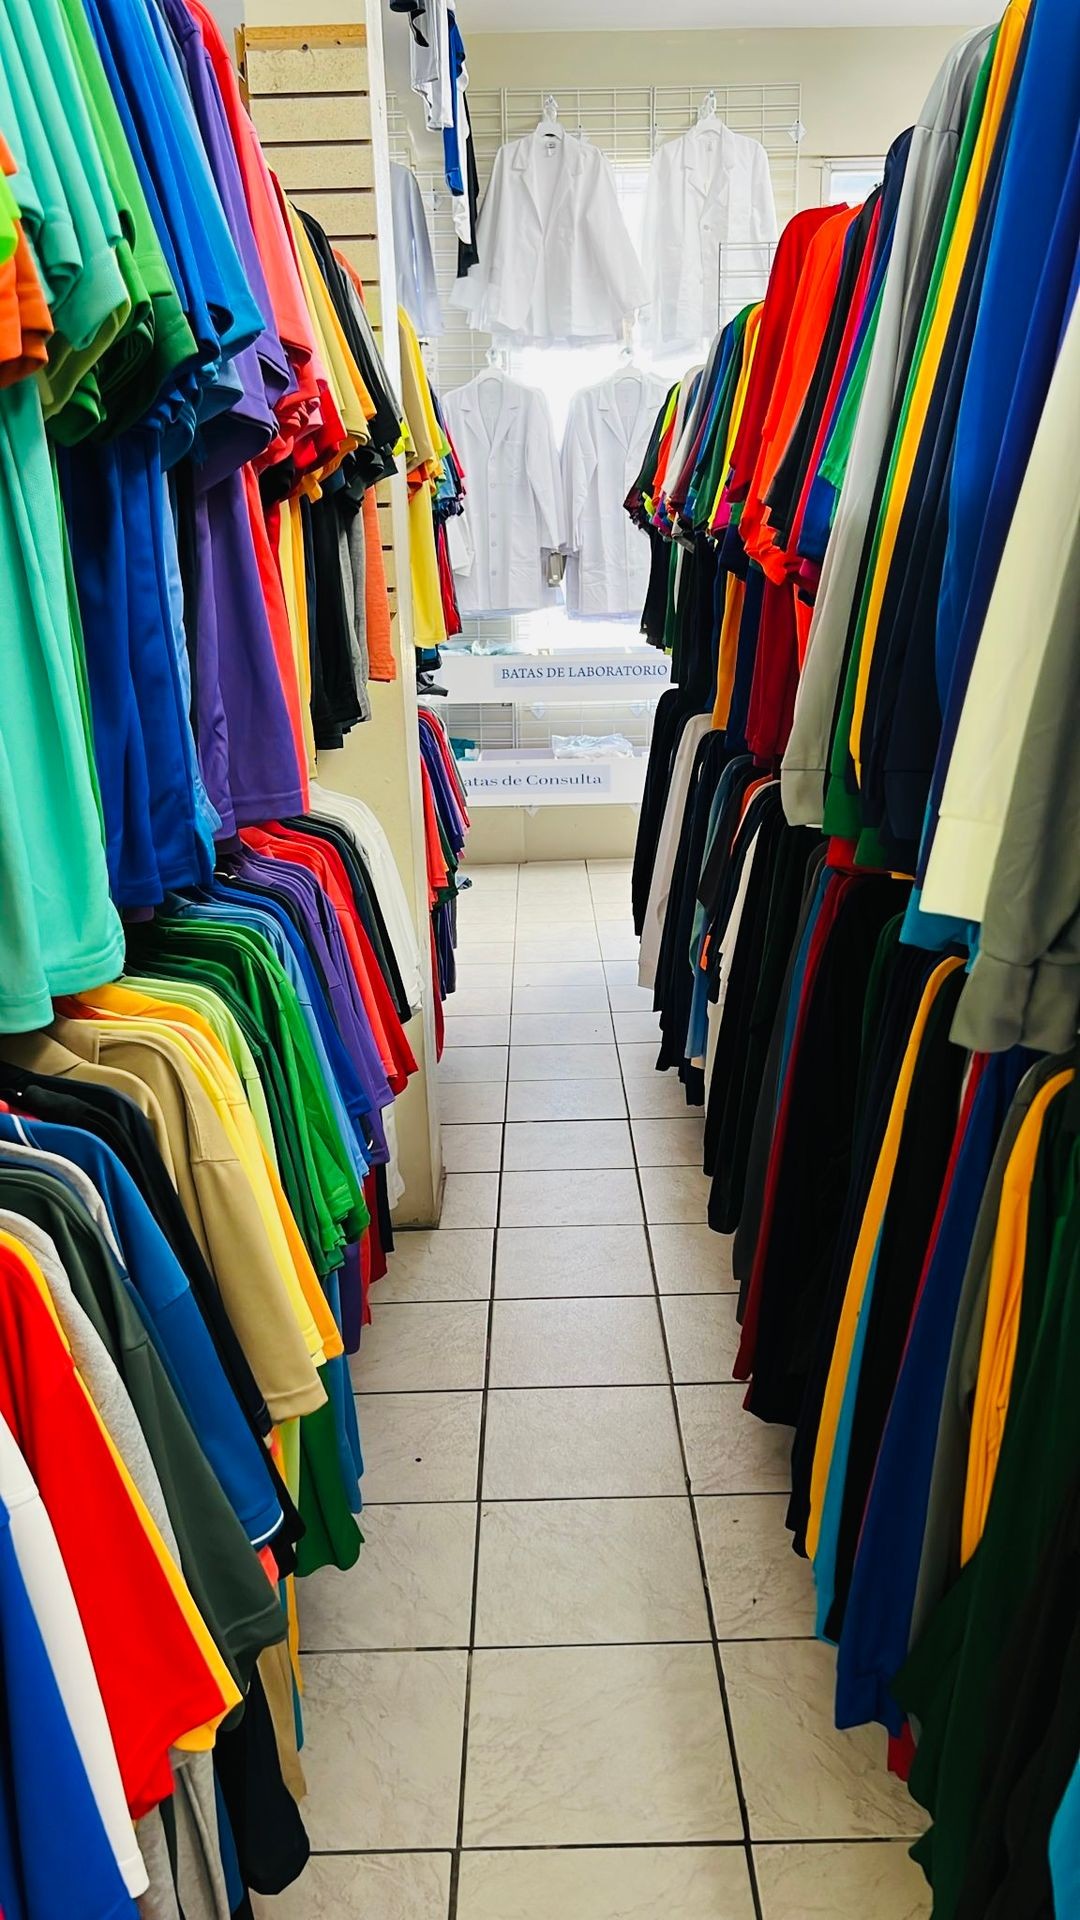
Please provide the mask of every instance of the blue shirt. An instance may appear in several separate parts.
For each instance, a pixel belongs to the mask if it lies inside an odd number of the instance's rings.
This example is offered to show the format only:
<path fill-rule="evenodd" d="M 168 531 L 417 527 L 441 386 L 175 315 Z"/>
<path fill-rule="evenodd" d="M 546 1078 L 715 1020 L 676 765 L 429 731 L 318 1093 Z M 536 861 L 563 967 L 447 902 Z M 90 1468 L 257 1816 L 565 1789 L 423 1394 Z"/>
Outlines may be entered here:
<path fill-rule="evenodd" d="M 85 1172 L 102 1198 L 125 1263 L 125 1279 L 202 1448 L 251 1543 L 258 1546 L 269 1540 L 282 1524 L 282 1514 L 256 1440 L 245 1421 L 182 1268 L 130 1175 L 110 1148 L 85 1130 L 0 1113 L 0 1140 L 22 1141 L 68 1160 Z"/>
<path fill-rule="evenodd" d="M 0 1500 L 0 1662 L 3 1715 L 0 1727 L 0 1904 L 5 1920 L 116 1920 L 137 1920 L 137 1906 L 126 1890 L 102 1821 L 18 1563 L 7 1509 Z"/>

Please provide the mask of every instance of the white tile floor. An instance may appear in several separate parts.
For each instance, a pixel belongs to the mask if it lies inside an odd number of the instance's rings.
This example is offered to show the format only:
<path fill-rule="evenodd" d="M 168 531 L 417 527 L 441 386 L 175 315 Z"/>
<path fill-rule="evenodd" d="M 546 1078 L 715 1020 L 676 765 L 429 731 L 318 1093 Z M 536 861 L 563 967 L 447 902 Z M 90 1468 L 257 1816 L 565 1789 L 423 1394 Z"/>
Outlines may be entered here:
<path fill-rule="evenodd" d="M 729 1372 L 737 1333 L 727 1243 L 704 1227 L 700 1117 L 688 1117 L 676 1077 L 653 1072 L 655 1016 L 636 982 L 626 862 L 479 869 L 460 909 L 460 991 L 449 1019 L 442 1077 L 447 1188 L 441 1229 L 402 1235 L 354 1368 L 365 1455 L 365 1548 L 353 1574 L 322 1573 L 302 1591 L 308 1826 L 316 1856 L 295 1890 L 258 1908 L 266 1920 L 834 1920 L 921 1920 L 931 1906 L 901 1837 L 918 1831 L 917 1810 L 885 1769 L 882 1735 L 836 1733 L 831 1722 L 833 1654 L 812 1639 L 812 1584 L 783 1531 L 787 1439 L 746 1415 Z"/>

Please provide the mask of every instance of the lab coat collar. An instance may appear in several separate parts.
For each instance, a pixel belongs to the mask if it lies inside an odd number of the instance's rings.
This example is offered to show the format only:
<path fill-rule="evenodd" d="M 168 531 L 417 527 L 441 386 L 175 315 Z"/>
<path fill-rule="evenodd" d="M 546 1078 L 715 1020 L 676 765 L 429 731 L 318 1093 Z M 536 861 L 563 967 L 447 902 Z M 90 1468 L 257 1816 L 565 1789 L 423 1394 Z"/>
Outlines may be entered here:
<path fill-rule="evenodd" d="M 531 167 L 536 164 L 542 143 L 552 136 L 560 142 L 564 157 L 564 165 L 569 173 L 576 173 L 581 170 L 585 159 L 584 144 L 581 138 L 570 133 L 559 122 L 550 128 L 541 123 L 533 131 L 516 142 L 511 164 L 513 170 L 520 174 L 527 173 Z"/>
<path fill-rule="evenodd" d="M 496 367 L 485 370 L 459 391 L 459 405 L 477 433 L 488 442 L 489 452 L 494 452 L 505 438 L 515 417 L 523 404 L 524 389 Z M 500 390 L 500 409 L 490 430 L 480 404 L 480 386 L 496 382 Z"/>
<path fill-rule="evenodd" d="M 724 122 L 718 119 L 693 127 L 685 137 L 687 144 L 686 174 L 689 184 L 703 200 L 708 199 L 718 177 L 725 178 L 733 158 L 734 136 Z"/>
<path fill-rule="evenodd" d="M 601 386 L 596 390 L 595 405 L 608 421 L 610 427 L 624 447 L 628 446 L 635 433 L 644 398 L 649 388 L 648 377 L 639 367 L 629 366 L 618 370 Z M 617 397 L 617 385 L 631 380 L 636 383 L 637 397 L 632 417 L 627 420 Z"/>

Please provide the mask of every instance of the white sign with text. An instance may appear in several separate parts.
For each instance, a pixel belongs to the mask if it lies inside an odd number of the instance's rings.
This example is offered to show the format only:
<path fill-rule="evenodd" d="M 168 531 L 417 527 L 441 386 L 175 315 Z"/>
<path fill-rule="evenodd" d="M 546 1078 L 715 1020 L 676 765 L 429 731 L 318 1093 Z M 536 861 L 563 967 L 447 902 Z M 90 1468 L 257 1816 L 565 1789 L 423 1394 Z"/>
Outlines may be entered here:
<path fill-rule="evenodd" d="M 442 654 L 440 674 L 450 700 L 458 702 L 512 701 L 518 704 L 655 699 L 670 682 L 670 659 L 653 649 L 628 655 L 601 651 L 554 655 L 479 655 L 445 650 Z"/>
<path fill-rule="evenodd" d="M 640 756 L 598 761 L 523 756 L 513 760 L 462 761 L 458 763 L 469 806 L 495 805 L 527 807 L 589 803 L 595 801 L 639 805 L 644 782 L 645 758 Z"/>

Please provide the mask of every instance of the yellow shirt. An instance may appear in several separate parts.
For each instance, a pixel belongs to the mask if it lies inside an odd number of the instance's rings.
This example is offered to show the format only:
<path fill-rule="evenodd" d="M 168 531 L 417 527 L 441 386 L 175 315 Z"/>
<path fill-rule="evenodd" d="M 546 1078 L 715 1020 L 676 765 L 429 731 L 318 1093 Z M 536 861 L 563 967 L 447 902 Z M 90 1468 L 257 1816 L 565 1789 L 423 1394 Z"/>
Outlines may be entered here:
<path fill-rule="evenodd" d="M 362 378 L 335 310 L 305 228 L 294 209 L 288 209 L 311 320 L 317 335 L 342 422 L 356 444 L 370 439 L 367 423 L 376 410 L 371 395 Z"/>
<path fill-rule="evenodd" d="M 123 984 L 99 988 L 79 997 L 81 1002 L 117 1019 L 131 1032 L 160 1033 L 181 1049 L 196 1072 L 249 1179 L 279 1268 L 310 1353 L 318 1365 L 344 1351 L 342 1340 L 296 1224 L 276 1170 L 257 1129 L 236 1071 L 203 1017 L 191 1008 L 162 1003 Z"/>
<path fill-rule="evenodd" d="M 208 1265 L 216 1276 L 225 1307 L 274 1419 L 285 1419 L 317 1409 L 327 1401 L 314 1356 L 322 1348 L 313 1324 L 305 1338 L 299 1318 L 304 1300 L 295 1275 L 287 1286 L 246 1168 L 190 1054 L 174 1031 L 148 1026 L 137 1032 L 126 1020 L 116 1019 L 56 1021 L 54 1035 L 72 1050 L 95 1062 L 125 1067 L 154 1088 L 171 1140 L 178 1193 Z"/>
<path fill-rule="evenodd" d="M 447 639 L 432 511 L 432 481 L 445 444 L 435 413 L 414 327 L 403 309 L 399 309 L 399 333 L 401 350 L 403 394 L 414 455 L 410 465 L 410 487 L 408 505 L 410 541 L 410 577 L 413 606 L 414 641 L 417 646 L 429 647 L 444 644 Z"/>
<path fill-rule="evenodd" d="M 908 1102 L 921 1045 L 936 997 L 948 976 L 964 965 L 960 957 L 950 957 L 935 968 L 926 983 L 908 1040 L 864 1212 L 849 1275 L 829 1371 L 813 1462 L 807 1547 L 810 1558 L 816 1557 L 835 1440 L 856 1336 L 872 1262 L 896 1166 Z"/>
<path fill-rule="evenodd" d="M 1053 1076 L 1036 1094 L 1016 1137 L 1004 1176 L 993 1249 L 987 1304 L 972 1417 L 962 1527 L 961 1564 L 967 1564 L 984 1532 L 1010 1399 L 1022 1303 L 1031 1183 L 1045 1118 L 1052 1101 L 1075 1076 L 1070 1069 Z"/>

